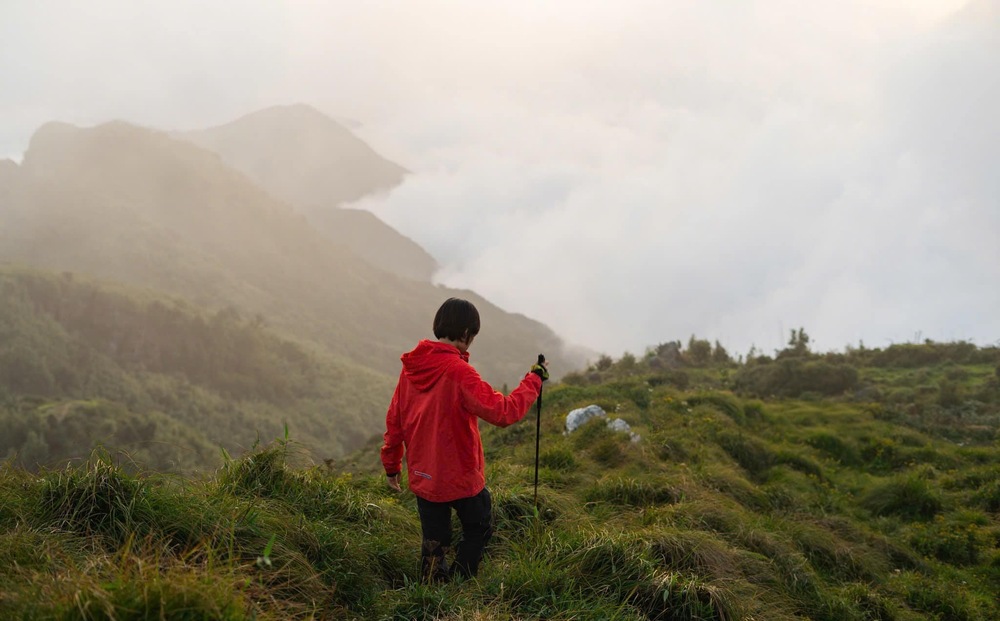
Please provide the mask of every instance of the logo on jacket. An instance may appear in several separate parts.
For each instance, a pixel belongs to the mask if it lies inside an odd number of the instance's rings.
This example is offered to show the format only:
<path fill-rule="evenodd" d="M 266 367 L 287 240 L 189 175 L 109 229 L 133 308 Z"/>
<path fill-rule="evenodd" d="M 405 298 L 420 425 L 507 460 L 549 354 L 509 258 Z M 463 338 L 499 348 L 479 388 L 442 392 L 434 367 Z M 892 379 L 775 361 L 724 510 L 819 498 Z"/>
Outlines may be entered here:
<path fill-rule="evenodd" d="M 413 472 L 414 474 L 427 479 L 429 480 L 432 479 L 432 476 L 426 473 L 419 471 L 414 470 Z"/>

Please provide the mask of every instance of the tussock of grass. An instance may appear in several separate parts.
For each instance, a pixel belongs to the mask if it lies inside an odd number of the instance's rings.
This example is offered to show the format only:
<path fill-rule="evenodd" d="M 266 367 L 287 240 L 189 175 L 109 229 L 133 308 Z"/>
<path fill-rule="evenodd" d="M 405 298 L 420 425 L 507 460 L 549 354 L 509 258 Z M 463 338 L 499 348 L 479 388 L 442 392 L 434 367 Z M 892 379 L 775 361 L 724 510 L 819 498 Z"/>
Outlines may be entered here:
<path fill-rule="evenodd" d="M 69 530 L 85 536 L 106 536 L 121 544 L 131 533 L 146 530 L 157 517 L 155 501 L 146 482 L 136 477 L 130 476 L 112 463 L 107 455 L 98 454 L 81 469 L 70 468 L 48 473 L 43 477 L 41 509 L 45 520 L 58 528 Z"/>
<path fill-rule="evenodd" d="M 726 586 L 705 582 L 699 579 L 674 573 L 665 573 L 657 576 L 641 585 L 635 592 L 631 601 L 635 603 L 647 618 L 659 620 L 682 619 L 716 619 L 720 621 L 728 621 L 744 618 L 743 607 L 732 595 Z"/>
<path fill-rule="evenodd" d="M 862 500 L 862 505 L 877 516 L 896 516 L 911 520 L 924 520 L 932 518 L 942 509 L 942 502 L 939 496 L 925 479 L 912 476 L 905 476 L 892 479 L 871 489 Z"/>
<path fill-rule="evenodd" d="M 777 461 L 775 453 L 767 444 L 751 436 L 740 433 L 725 431 L 719 433 L 717 439 L 719 444 L 740 466 L 757 479 L 761 479 L 766 473 Z"/>
<path fill-rule="evenodd" d="M 817 449 L 830 458 L 845 466 L 856 466 L 862 461 L 856 447 L 850 441 L 843 438 L 832 432 L 826 431 L 821 431 L 808 436 L 805 440 L 809 445 Z"/>
<path fill-rule="evenodd" d="M 736 553 L 727 544 L 711 534 L 698 531 L 685 531 L 671 528 L 653 532 L 648 535 L 650 553 L 655 561 L 667 570 L 688 572 L 707 578 L 722 580 L 732 575 L 733 569 L 740 567 Z"/>
<path fill-rule="evenodd" d="M 660 481 L 652 480 L 639 480 L 631 478 L 615 477 L 611 477 L 600 480 L 584 493 L 584 500 L 588 502 L 608 502 L 616 504 L 638 507 L 669 504 L 677 502 L 682 498 L 682 492 Z"/>
<path fill-rule="evenodd" d="M 825 574 L 844 582 L 876 582 L 888 572 L 888 564 L 885 559 L 862 546 L 845 541 L 829 530 L 818 526 L 806 523 L 798 523 L 791 530 L 791 535 L 798 548 L 809 561 L 811 565 Z"/>
<path fill-rule="evenodd" d="M 708 405 L 723 413 L 739 425 L 745 425 L 747 421 L 743 406 L 735 397 L 722 393 L 714 392 L 712 393 L 704 393 L 693 395 L 687 398 L 688 404 L 692 407 L 703 405 Z"/>
<path fill-rule="evenodd" d="M 730 497 L 744 507 L 759 512 L 765 512 L 770 510 L 772 506 L 772 501 L 765 490 L 747 480 L 745 476 L 733 469 L 719 468 L 713 468 L 706 473 L 702 479 L 705 485 Z"/>

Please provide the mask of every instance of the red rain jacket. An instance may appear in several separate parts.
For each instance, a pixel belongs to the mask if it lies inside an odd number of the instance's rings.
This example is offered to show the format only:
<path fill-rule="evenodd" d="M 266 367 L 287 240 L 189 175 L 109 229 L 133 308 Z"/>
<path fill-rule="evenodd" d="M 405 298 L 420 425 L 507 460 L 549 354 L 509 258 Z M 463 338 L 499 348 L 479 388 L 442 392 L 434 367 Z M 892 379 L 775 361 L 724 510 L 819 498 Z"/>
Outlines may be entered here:
<path fill-rule="evenodd" d="M 410 488 L 417 496 L 433 502 L 445 502 L 475 496 L 485 487 L 484 456 L 478 425 L 478 417 L 502 428 L 521 420 L 541 391 L 541 378 L 529 372 L 509 397 L 494 390 L 468 362 L 469 356 L 451 345 L 437 341 L 423 340 L 412 351 L 401 356 L 403 368 L 386 417 L 386 429 L 381 457 L 386 473 L 390 475 L 400 472 L 405 444 Z"/>

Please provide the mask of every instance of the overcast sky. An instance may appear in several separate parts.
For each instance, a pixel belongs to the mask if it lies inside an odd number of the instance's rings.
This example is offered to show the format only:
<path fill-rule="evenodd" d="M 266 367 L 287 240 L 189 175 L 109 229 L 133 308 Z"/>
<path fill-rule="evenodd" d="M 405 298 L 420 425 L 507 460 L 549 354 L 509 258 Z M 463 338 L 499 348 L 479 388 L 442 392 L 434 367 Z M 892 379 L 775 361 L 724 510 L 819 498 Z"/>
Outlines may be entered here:
<path fill-rule="evenodd" d="M 415 172 L 392 194 L 360 203 L 424 246 L 442 262 L 441 283 L 474 289 L 505 308 L 540 319 L 571 341 L 616 355 L 692 335 L 718 340 L 737 353 L 781 347 L 789 330 L 803 325 L 821 350 L 924 339 L 971 339 L 983 346 L 1000 338 L 1000 0 L 804 0 L 558 1 L 175 2 L 3 0 L 0 4 L 0 156 L 19 157 L 36 127 L 53 118 L 85 125 L 119 118 L 168 130 L 216 125 L 267 105 L 302 102 L 363 124 L 359 134 L 380 152 Z"/>

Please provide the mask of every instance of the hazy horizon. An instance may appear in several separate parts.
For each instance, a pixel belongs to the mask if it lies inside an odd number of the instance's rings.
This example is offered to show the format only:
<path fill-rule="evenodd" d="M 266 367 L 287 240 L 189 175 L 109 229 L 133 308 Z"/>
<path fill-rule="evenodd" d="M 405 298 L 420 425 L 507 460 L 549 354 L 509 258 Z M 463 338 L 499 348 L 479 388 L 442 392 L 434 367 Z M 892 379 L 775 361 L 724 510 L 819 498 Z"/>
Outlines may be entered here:
<path fill-rule="evenodd" d="M 247 6 L 238 15 L 221 3 L 92 2 L 83 7 L 44 2 L 0 7 L 0 157 L 20 157 L 36 127 L 54 119 L 88 126 L 118 118 L 168 131 L 214 126 L 270 105 L 302 102 L 362 124 L 355 132 L 381 154 L 413 172 L 399 188 L 352 205 L 370 210 L 427 249 L 442 264 L 438 282 L 474 290 L 504 308 L 541 320 L 570 342 L 616 355 L 692 335 L 720 341 L 735 354 L 781 347 L 791 329 L 804 326 L 820 350 L 924 339 L 1000 341 L 1000 118 L 1000 1 L 967 2 L 726 3 L 680 2 L 458 4 L 438 2 Z"/>

